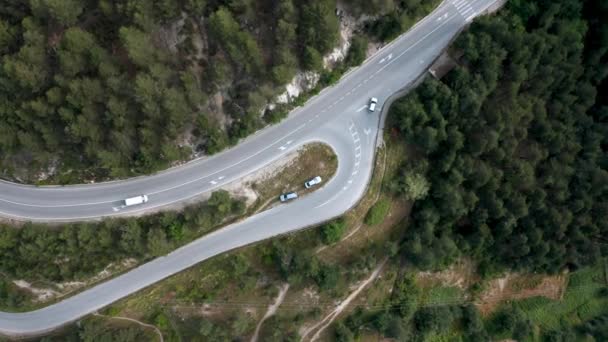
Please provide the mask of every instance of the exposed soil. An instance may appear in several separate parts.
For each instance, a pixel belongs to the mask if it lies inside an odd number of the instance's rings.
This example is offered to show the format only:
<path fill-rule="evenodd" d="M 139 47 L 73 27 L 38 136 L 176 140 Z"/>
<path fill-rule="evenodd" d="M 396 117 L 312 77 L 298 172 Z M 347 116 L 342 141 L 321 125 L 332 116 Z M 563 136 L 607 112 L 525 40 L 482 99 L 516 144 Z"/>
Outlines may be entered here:
<path fill-rule="evenodd" d="M 29 292 L 36 298 L 32 300 L 36 303 L 45 303 L 64 296 L 81 289 L 91 284 L 96 283 L 109 277 L 114 274 L 118 273 L 133 267 L 137 264 L 137 260 L 130 258 L 124 260 L 117 264 L 112 262 L 96 275 L 84 281 L 73 281 L 53 284 L 47 287 L 37 287 L 30 283 L 24 280 L 13 280 L 13 283 L 18 287 Z"/>
<path fill-rule="evenodd" d="M 487 315 L 494 311 L 499 304 L 504 301 L 521 299 L 540 296 L 556 300 L 562 299 L 567 283 L 567 275 L 563 274 L 550 276 L 546 275 L 528 274 L 516 274 L 510 273 L 501 278 L 494 279 L 487 283 L 487 287 L 481 294 L 475 304 L 483 315 Z"/>
<path fill-rule="evenodd" d="M 417 275 L 417 281 L 420 286 L 425 288 L 435 286 L 446 286 L 457 287 L 466 291 L 470 286 L 479 281 L 479 277 L 475 274 L 475 265 L 469 260 L 462 259 L 451 265 L 448 269 L 438 272 L 419 272 Z"/>

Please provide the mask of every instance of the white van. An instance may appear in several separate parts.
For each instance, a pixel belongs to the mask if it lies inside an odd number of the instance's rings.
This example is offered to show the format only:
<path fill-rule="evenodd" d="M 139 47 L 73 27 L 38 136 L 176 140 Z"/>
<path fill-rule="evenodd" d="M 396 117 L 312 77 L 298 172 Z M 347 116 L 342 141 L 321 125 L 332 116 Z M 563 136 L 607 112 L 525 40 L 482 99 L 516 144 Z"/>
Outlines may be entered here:
<path fill-rule="evenodd" d="M 140 196 L 131 197 L 124 200 L 124 205 L 126 206 L 130 206 L 142 204 L 148 202 L 148 198 L 147 195 L 138 195 Z"/>

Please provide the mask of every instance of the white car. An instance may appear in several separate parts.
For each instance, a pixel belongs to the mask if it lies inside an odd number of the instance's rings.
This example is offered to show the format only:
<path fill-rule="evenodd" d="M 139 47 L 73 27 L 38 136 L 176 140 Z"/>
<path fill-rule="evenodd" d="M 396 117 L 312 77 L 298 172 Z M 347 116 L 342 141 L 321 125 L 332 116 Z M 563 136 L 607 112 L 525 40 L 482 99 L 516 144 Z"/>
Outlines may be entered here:
<path fill-rule="evenodd" d="M 304 184 L 306 188 L 309 188 L 322 182 L 322 178 L 319 176 L 317 176 L 305 182 Z"/>
<path fill-rule="evenodd" d="M 279 198 L 281 202 L 286 202 L 297 198 L 298 197 L 297 193 L 293 192 L 288 192 L 288 193 L 281 194 Z"/>
<path fill-rule="evenodd" d="M 372 97 L 369 102 L 369 104 L 368 108 L 369 112 L 374 112 L 376 108 L 377 102 L 378 104 L 378 99 L 374 97 Z"/>

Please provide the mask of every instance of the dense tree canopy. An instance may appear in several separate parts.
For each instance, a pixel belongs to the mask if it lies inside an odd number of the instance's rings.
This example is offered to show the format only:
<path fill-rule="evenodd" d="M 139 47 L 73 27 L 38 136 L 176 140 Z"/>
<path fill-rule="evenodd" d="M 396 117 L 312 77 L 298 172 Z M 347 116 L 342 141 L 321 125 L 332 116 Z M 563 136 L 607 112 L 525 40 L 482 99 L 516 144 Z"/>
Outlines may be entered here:
<path fill-rule="evenodd" d="M 453 56 L 458 56 L 458 66 L 441 81 L 429 79 L 414 92 L 396 104 L 392 110 L 392 123 L 407 141 L 415 145 L 428 163 L 422 162 L 424 176 L 431 184 L 427 196 L 415 202 L 404 252 L 412 261 L 424 268 L 447 265 L 460 254 L 472 255 L 480 261 L 481 270 L 486 273 L 505 267 L 551 271 L 593 263 L 599 256 L 608 252 L 605 238 L 608 234 L 608 120 L 605 94 L 597 92 L 608 72 L 606 52 L 608 48 L 608 31 L 606 21 L 599 23 L 596 18 L 606 12 L 587 10 L 587 15 L 578 1 L 550 1 L 520 2 L 514 1 L 506 13 L 496 18 L 482 18 L 458 39 L 451 51 Z M 410 178 L 405 184 L 397 180 L 397 189 L 413 182 Z M 587 6 L 591 7 L 601 2 L 589 2 Z"/>
<path fill-rule="evenodd" d="M 213 153 L 249 134 L 263 124 L 261 112 L 268 100 L 281 91 L 280 87 L 291 80 L 299 68 L 320 69 L 321 57 L 336 45 L 338 38 L 338 19 L 335 13 L 336 0 L 323 0 L 312 2 L 291 0 L 231 1 L 214 0 L 162 1 L 151 2 L 138 0 L 87 2 L 71 0 L 43 0 L 3 2 L 0 12 L 0 168 L 5 177 L 21 176 L 23 180 L 33 181 L 39 171 L 56 169 L 59 175 L 56 180 L 63 183 L 76 182 L 86 178 L 112 178 L 150 172 L 167 167 L 173 162 L 189 158 L 195 152 Z M 220 113 L 211 114 L 209 98 L 219 92 L 223 100 L 212 108 L 222 107 Z"/>
<path fill-rule="evenodd" d="M 232 198 L 224 190 L 213 193 L 207 202 L 187 207 L 183 213 L 167 212 L 139 219 L 111 219 L 98 223 L 69 224 L 53 229 L 43 225 L 29 223 L 18 229 L 4 225 L 0 226 L 0 272 L 7 276 L 36 280 L 64 281 L 88 276 L 102 269 L 112 262 L 119 262 L 129 257 L 143 260 L 165 254 L 175 248 L 207 232 L 228 218 L 243 214 L 245 206 L 242 201 Z M 2 286 L 0 282 L 0 300 L 2 297 Z"/>

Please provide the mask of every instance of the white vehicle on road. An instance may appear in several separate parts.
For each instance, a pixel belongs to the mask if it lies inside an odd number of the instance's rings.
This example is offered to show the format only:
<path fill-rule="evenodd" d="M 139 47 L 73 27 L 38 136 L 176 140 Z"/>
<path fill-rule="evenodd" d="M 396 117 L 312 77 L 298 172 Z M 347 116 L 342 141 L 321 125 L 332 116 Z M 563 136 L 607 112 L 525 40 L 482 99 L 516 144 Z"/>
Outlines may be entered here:
<path fill-rule="evenodd" d="M 376 97 L 372 97 L 369 102 L 369 104 L 368 108 L 369 112 L 374 112 L 376 108 L 377 102 L 378 104 L 378 99 Z"/>
<path fill-rule="evenodd" d="M 131 197 L 124 200 L 124 205 L 126 206 L 130 206 L 142 204 L 148 202 L 148 198 L 147 195 L 138 195 L 140 196 Z"/>
<path fill-rule="evenodd" d="M 298 197 L 297 193 L 293 192 L 289 192 L 283 194 L 279 197 L 281 202 L 286 202 L 290 200 L 296 199 Z"/>
<path fill-rule="evenodd" d="M 309 188 L 313 186 L 321 183 L 322 182 L 322 178 L 319 176 L 317 176 L 305 182 L 304 184 L 306 188 Z"/>

